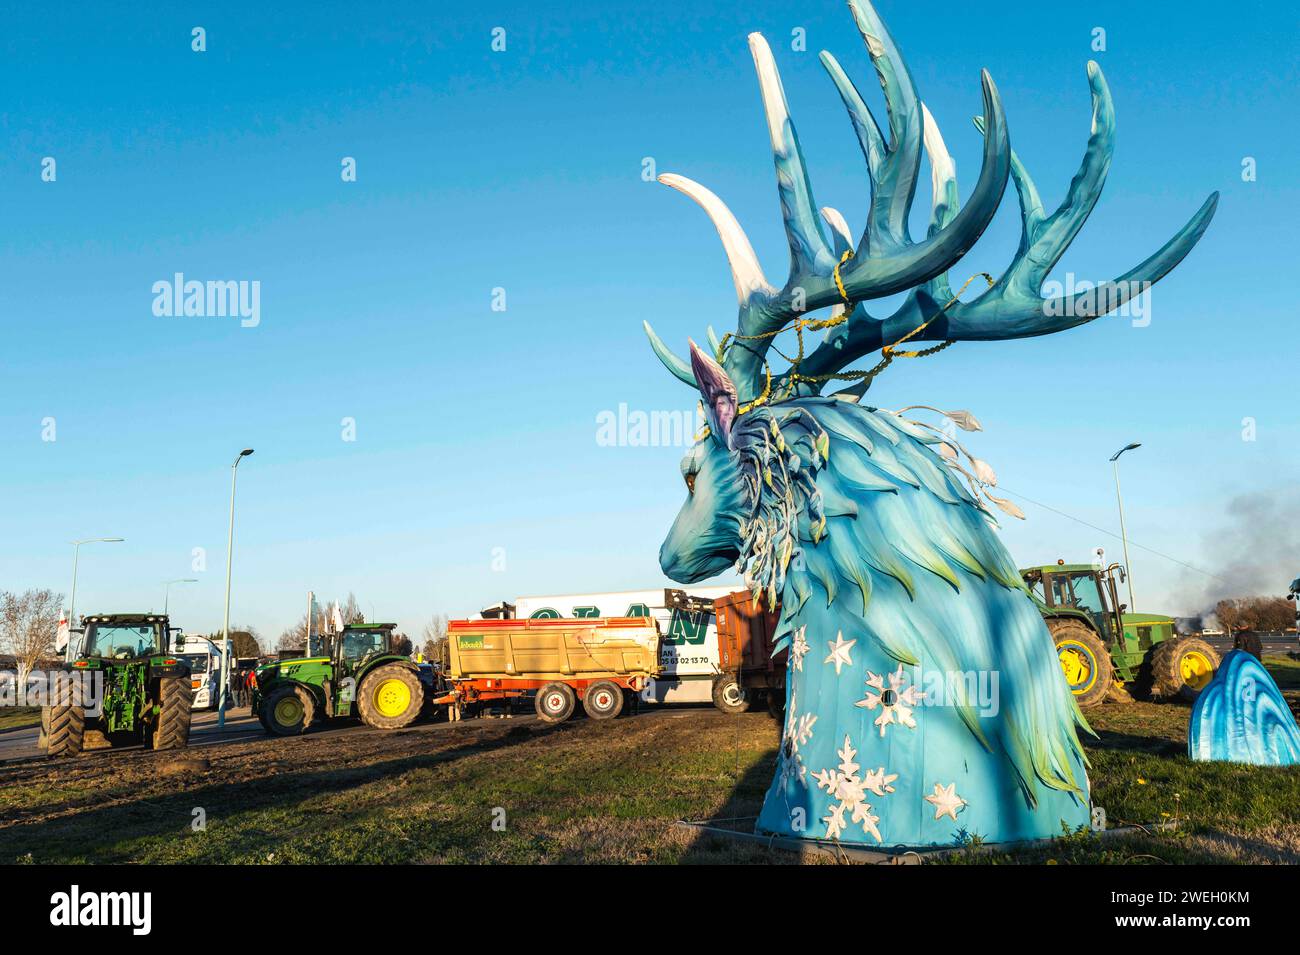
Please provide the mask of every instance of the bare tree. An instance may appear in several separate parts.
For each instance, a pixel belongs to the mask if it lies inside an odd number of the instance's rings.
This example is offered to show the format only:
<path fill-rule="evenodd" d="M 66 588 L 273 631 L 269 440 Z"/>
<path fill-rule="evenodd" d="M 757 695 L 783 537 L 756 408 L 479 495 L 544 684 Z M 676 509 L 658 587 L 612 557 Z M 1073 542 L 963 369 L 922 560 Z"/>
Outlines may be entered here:
<path fill-rule="evenodd" d="M 438 661 L 442 659 L 447 637 L 448 617 L 445 613 L 435 613 L 425 625 L 422 632 L 424 642 L 422 652 L 426 660 L 433 661 Z"/>
<path fill-rule="evenodd" d="M 0 595 L 0 643 L 15 657 L 19 685 L 25 685 L 28 676 L 42 661 L 53 657 L 63 597 L 48 589 L 32 589 L 19 594 L 6 592 Z"/>

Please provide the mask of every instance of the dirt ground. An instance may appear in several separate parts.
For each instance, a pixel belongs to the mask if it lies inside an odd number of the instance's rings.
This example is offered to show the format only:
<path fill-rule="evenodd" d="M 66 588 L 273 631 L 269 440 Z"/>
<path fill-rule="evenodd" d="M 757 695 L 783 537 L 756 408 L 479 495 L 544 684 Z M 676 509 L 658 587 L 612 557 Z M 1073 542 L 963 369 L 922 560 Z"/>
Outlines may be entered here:
<path fill-rule="evenodd" d="M 293 739 L 256 738 L 206 744 L 178 755 L 135 750 L 92 753 L 74 760 L 31 760 L 0 765 L 0 862 L 278 863 L 795 862 L 794 854 L 701 834 L 677 824 L 681 820 L 735 820 L 738 828 L 753 823 L 774 768 L 780 728 L 765 714 L 724 715 L 709 707 L 654 709 L 607 723 L 582 719 L 550 727 L 530 716 L 421 724 L 390 734 L 354 725 Z M 1138 703 L 1106 706 L 1087 712 L 1099 738 L 1088 742 L 1094 803 L 1105 807 L 1112 826 L 1176 821 L 1178 831 L 1121 840 L 1077 834 L 1046 847 L 1003 854 L 976 846 L 942 861 L 962 863 L 1079 862 L 1125 863 L 1300 862 L 1300 769 L 1190 763 L 1186 756 L 1187 705 Z M 1300 670 L 1277 675 L 1293 696 Z"/>

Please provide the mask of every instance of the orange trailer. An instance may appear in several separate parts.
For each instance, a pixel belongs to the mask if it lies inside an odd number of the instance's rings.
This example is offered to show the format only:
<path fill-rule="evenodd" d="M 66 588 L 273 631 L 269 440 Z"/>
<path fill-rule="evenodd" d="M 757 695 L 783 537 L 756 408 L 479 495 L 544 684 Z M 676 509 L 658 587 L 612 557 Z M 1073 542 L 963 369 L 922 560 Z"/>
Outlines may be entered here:
<path fill-rule="evenodd" d="M 659 672 L 660 632 L 652 618 L 603 618 L 458 620 L 448 623 L 449 664 L 444 676 L 446 690 L 432 702 L 449 706 L 450 719 L 460 719 L 466 706 L 533 695 L 538 716 L 546 722 L 562 722 L 574 714 L 579 699 L 589 718 L 612 719 L 623 710 L 627 694 L 639 693 Z"/>
<path fill-rule="evenodd" d="M 779 613 L 764 611 L 747 590 L 714 599 L 713 604 L 718 636 L 720 674 L 714 684 L 714 703 L 725 712 L 743 712 L 756 703 L 765 700 L 770 711 L 777 714 L 784 709 L 787 651 L 783 650 L 774 657 L 772 651 Z"/>

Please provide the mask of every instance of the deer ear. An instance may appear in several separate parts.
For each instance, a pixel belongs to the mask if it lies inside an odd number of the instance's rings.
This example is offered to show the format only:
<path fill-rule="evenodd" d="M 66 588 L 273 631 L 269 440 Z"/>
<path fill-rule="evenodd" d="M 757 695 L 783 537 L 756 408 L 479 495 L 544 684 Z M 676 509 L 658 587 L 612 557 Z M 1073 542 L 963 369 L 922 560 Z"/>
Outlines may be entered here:
<path fill-rule="evenodd" d="M 738 411 L 737 391 L 734 384 L 720 365 L 690 339 L 691 364 L 695 379 L 702 396 L 706 416 L 711 430 L 725 446 L 730 447 L 731 430 Z"/>

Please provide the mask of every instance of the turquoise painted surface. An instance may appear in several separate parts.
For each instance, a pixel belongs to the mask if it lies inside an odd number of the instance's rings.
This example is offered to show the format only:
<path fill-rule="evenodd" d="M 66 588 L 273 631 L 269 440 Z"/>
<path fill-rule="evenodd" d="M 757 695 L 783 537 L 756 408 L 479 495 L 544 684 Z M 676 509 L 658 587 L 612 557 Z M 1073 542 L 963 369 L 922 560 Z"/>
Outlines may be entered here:
<path fill-rule="evenodd" d="M 671 373 L 698 390 L 710 429 L 681 462 L 689 495 L 659 553 L 662 569 L 672 579 L 693 584 L 736 566 L 767 606 L 781 605 L 777 649 L 788 648 L 787 712 L 778 771 L 759 818 L 760 831 L 875 846 L 944 846 L 975 835 L 993 843 L 1054 836 L 1089 823 L 1087 763 L 1076 731 L 1086 726 L 1064 681 L 1049 634 L 996 534 L 988 505 L 1018 513 L 988 490 L 996 479 L 974 458 L 964 471 L 954 429 L 979 430 L 966 413 L 951 412 L 942 431 L 858 403 L 872 383 L 870 373 L 838 374 L 847 368 L 871 368 L 886 345 L 1023 338 L 1062 331 L 1109 313 L 1171 271 L 1201 238 L 1218 204 L 1212 194 L 1181 230 L 1145 261 L 1098 290 L 1044 299 L 1043 283 L 1094 208 L 1111 163 L 1115 111 L 1100 67 L 1088 64 L 1093 124 L 1081 166 L 1054 212 L 1045 211 L 1034 183 L 1012 149 L 997 86 L 983 74 L 983 163 L 967 204 L 961 207 L 954 166 L 893 39 L 869 3 L 850 0 L 849 7 L 882 85 L 889 123 L 879 125 L 833 56 L 820 55 L 857 133 L 873 187 L 866 225 L 856 241 L 839 211 L 817 205 L 771 49 L 757 33 L 749 39 L 764 101 L 791 264 L 784 286 L 768 282 L 741 227 L 717 195 L 680 175 L 659 178 L 703 207 L 721 236 L 739 299 L 737 331 L 679 358 L 646 324 L 652 348 Z M 1014 184 L 1021 212 L 1021 244 L 1003 275 L 958 301 L 946 274 L 976 242 L 1002 201 L 1008 180 Z M 908 221 L 924 150 L 932 173 L 932 215 L 925 239 L 912 241 Z M 772 370 L 768 357 L 776 334 L 800 329 L 790 369 Z M 865 303 L 906 291 L 894 314 L 875 318 Z M 808 314 L 847 305 L 847 317 L 807 329 Z M 831 382 L 839 395 L 819 396 Z"/>
<path fill-rule="evenodd" d="M 1225 761 L 1261 765 L 1294 765 L 1300 763 L 1300 730 L 1277 684 L 1264 666 L 1252 654 L 1235 649 L 1225 657 L 1213 680 L 1199 695 L 1193 708 L 1188 731 L 1188 754 L 1195 761 Z"/>

